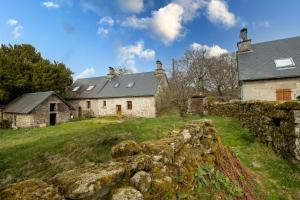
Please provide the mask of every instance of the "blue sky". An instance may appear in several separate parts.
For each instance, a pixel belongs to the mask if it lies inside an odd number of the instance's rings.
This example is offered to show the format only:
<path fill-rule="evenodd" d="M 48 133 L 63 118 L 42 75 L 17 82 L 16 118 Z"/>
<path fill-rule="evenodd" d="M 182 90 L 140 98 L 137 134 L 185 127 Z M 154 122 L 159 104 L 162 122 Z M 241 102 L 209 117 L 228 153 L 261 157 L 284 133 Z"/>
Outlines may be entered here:
<path fill-rule="evenodd" d="M 249 36 L 254 43 L 300 35 L 300 0 L 294 0 L 165 0 L 49 0 L 1 0 L 0 15 L 0 44 L 15 44 L 28 43 L 34 45 L 41 52 L 43 57 L 53 60 L 64 62 L 74 73 L 74 78 L 105 75 L 109 66 L 126 66 L 137 72 L 150 71 L 155 68 L 155 60 L 160 59 L 167 70 L 170 66 L 171 59 L 180 57 L 186 48 L 206 48 L 212 56 L 228 51 L 235 51 L 239 30 L 244 26 L 248 27 Z"/>

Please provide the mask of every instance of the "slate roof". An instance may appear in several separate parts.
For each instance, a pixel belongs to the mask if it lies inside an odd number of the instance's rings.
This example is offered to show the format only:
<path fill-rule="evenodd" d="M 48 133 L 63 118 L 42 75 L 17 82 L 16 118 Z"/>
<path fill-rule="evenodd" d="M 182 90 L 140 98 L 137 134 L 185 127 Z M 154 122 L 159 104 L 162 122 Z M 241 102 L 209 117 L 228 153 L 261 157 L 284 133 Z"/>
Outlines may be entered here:
<path fill-rule="evenodd" d="M 154 72 L 146 72 L 142 73 L 128 74 L 116 76 L 110 81 L 106 76 L 90 78 L 78 79 L 75 81 L 71 87 L 70 96 L 66 99 L 77 99 L 100 98 L 105 98 L 128 97 L 154 96 L 161 79 L 161 76 L 154 76 Z M 73 92 L 72 91 L 76 86 L 80 86 L 80 90 Z M 85 90 L 92 85 L 96 86 L 90 91 Z M 128 87 L 128 83 L 134 83 L 133 87 Z M 119 86 L 115 87 L 118 82 Z"/>
<path fill-rule="evenodd" d="M 281 78 L 300 77 L 300 37 L 293 37 L 295 38 L 290 38 L 272 41 L 254 44 L 252 44 L 252 52 L 237 54 L 239 75 L 239 80 L 244 81 L 249 80 L 253 80 L 276 79 Z M 281 59 L 284 58 L 292 58 L 295 64 L 295 67 L 291 69 L 285 69 L 277 70 L 274 61 L 276 59 Z"/>
<path fill-rule="evenodd" d="M 3 112 L 8 113 L 28 114 L 35 108 L 38 106 L 51 96 L 54 95 L 55 95 L 68 105 L 72 110 L 73 108 L 59 96 L 54 93 L 56 92 L 50 91 L 47 92 L 27 93 L 17 98 L 11 102 L 4 108 Z"/>

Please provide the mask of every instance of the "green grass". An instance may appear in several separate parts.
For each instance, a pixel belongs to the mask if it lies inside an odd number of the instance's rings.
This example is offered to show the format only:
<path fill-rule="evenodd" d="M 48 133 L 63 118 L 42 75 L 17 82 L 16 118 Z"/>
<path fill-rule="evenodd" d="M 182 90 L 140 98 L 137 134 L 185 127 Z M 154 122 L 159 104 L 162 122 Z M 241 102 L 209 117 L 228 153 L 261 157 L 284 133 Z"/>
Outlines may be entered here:
<path fill-rule="evenodd" d="M 110 159 L 110 150 L 111 146 L 124 139 L 132 139 L 138 142 L 157 139 L 163 137 L 173 129 L 184 125 L 187 121 L 201 118 L 198 116 L 188 117 L 183 119 L 175 115 L 170 115 L 152 119 L 141 118 L 137 119 L 126 119 L 120 120 L 116 118 L 102 118 L 70 122 L 52 127 L 11 130 L 0 130 L 0 185 L 2 185 L 31 177 L 38 177 L 46 180 L 56 174 L 62 171 L 87 162 L 104 162 Z M 223 144 L 230 146 L 245 166 L 253 172 L 259 184 L 261 189 L 265 194 L 264 199 L 295 199 L 299 198 L 300 189 L 300 167 L 291 164 L 274 153 L 270 148 L 259 142 L 235 119 L 220 117 L 206 117 L 212 120 L 222 140 Z M 261 194 L 257 193 L 257 199 L 262 199 Z M 260 166 L 252 166 L 255 163 Z"/>
<path fill-rule="evenodd" d="M 121 140 L 128 139 L 132 139 L 138 142 L 157 139 L 163 137 L 173 129 L 183 125 L 189 120 L 197 118 L 198 117 L 190 117 L 183 119 L 175 115 L 171 116 L 152 119 L 141 118 L 139 119 L 130 119 L 120 120 L 116 118 L 103 118 L 75 121 L 51 127 L 41 128 L 33 128 L 13 130 L 0 130 L 0 185 L 21 180 L 30 177 L 37 177 L 46 179 L 61 171 L 86 162 L 103 162 L 110 159 L 110 150 L 112 146 Z"/>

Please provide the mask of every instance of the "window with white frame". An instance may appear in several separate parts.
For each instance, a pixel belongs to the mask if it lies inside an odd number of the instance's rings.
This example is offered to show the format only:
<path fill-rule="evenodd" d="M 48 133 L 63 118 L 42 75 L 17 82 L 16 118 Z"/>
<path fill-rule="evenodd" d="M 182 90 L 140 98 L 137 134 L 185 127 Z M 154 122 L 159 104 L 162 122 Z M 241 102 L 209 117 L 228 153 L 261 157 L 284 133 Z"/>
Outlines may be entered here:
<path fill-rule="evenodd" d="M 92 90 L 95 86 L 96 85 L 92 85 L 90 86 L 85 90 L 89 91 Z"/>
<path fill-rule="evenodd" d="M 276 59 L 274 60 L 276 68 L 279 69 L 291 68 L 295 67 L 295 62 L 294 64 L 293 58 L 284 58 L 280 59 Z"/>

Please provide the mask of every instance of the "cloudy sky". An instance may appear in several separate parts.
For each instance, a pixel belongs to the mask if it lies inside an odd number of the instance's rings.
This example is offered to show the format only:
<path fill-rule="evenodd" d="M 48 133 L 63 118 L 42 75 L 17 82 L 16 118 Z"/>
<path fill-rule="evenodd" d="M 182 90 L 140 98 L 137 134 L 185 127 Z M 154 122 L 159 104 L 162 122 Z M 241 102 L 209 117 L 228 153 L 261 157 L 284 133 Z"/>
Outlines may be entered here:
<path fill-rule="evenodd" d="M 0 15 L 0 44 L 12 44 L 29 43 L 36 47 L 42 54 L 46 58 L 63 62 L 74 72 L 74 78 L 78 78 L 94 76 L 105 75 L 109 66 L 126 66 L 137 72 L 150 71 L 155 68 L 155 60 L 160 59 L 166 68 L 170 67 L 171 59 L 179 57 L 186 48 L 206 48 L 212 57 L 221 53 L 235 51 L 239 30 L 246 26 L 249 30 L 249 35 L 254 43 L 300 35 L 300 0 L 294 0 L 165 0 L 44 0 L 1 0 Z"/>

